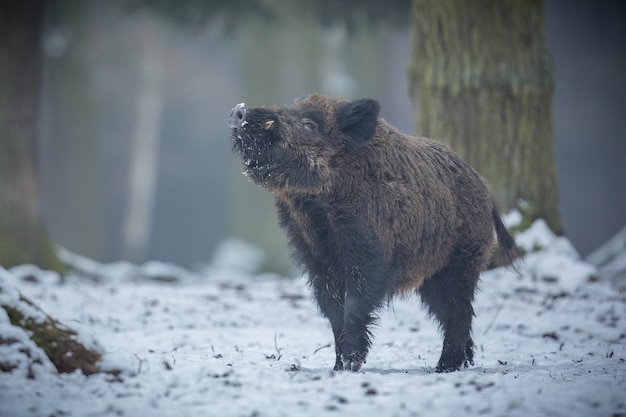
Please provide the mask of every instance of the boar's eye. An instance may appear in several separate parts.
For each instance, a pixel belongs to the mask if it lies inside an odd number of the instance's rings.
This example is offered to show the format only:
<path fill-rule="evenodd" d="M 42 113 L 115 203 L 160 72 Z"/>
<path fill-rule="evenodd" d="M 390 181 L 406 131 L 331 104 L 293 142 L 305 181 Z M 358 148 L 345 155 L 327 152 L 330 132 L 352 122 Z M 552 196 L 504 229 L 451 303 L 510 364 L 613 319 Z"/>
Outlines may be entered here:
<path fill-rule="evenodd" d="M 263 126 L 263 129 L 267 131 L 268 130 L 270 130 L 273 126 L 275 122 L 274 120 L 269 120 L 265 122 Z"/>
<path fill-rule="evenodd" d="M 308 131 L 312 131 L 310 132 L 317 130 L 317 126 L 315 122 L 309 119 L 303 119 L 302 121 L 303 127 Z"/>

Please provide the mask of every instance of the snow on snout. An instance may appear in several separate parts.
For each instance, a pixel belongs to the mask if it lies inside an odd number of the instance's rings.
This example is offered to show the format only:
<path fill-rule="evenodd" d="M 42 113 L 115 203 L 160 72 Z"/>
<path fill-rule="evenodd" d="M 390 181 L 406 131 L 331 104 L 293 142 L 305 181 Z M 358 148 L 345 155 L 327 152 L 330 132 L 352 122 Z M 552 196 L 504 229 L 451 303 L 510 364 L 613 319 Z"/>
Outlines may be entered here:
<path fill-rule="evenodd" d="M 228 122 L 228 126 L 234 129 L 245 127 L 248 123 L 246 119 L 246 114 L 245 103 L 238 103 L 233 109 L 232 107 L 230 115 Z"/>

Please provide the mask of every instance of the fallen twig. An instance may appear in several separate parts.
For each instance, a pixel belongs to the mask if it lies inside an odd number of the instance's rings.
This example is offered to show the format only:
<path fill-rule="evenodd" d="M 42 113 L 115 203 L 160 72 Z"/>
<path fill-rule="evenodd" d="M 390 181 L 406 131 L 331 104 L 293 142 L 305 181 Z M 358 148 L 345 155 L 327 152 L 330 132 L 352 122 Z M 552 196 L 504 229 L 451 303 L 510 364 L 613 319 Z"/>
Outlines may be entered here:
<path fill-rule="evenodd" d="M 502 302 L 498 307 L 491 321 L 485 330 L 483 334 L 485 335 L 488 333 L 495 322 L 498 316 L 502 310 L 504 306 L 504 302 Z"/>
<path fill-rule="evenodd" d="M 331 347 L 331 344 L 329 343 L 327 344 L 322 346 L 314 350 L 313 355 L 314 355 L 319 351 L 325 348 L 327 348 Z"/>

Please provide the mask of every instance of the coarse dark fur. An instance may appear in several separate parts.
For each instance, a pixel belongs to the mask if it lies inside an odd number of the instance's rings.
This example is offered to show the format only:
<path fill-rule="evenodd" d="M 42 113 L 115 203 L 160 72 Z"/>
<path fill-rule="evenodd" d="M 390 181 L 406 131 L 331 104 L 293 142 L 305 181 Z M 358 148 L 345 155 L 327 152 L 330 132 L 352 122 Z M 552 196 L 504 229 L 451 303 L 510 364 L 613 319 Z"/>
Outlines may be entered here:
<path fill-rule="evenodd" d="M 309 281 L 322 314 L 329 319 L 335 339 L 336 362 L 334 369 L 359 370 L 365 361 L 371 342 L 370 326 L 377 320 L 377 311 L 394 295 L 415 291 L 439 323 L 444 336 L 443 349 L 436 370 L 442 372 L 454 371 L 473 363 L 474 345 L 471 335 L 473 312 L 472 305 L 480 272 L 490 258 L 497 237 L 502 258 L 510 262 L 516 255 L 515 243 L 503 225 L 498 211 L 481 176 L 446 146 L 429 139 L 411 137 L 400 132 L 379 116 L 379 102 L 369 99 L 353 101 L 313 94 L 290 106 L 247 109 L 242 104 L 233 109 L 230 121 L 234 149 L 242 155 L 248 177 L 274 194 L 280 224 L 288 236 L 296 258 L 308 272 Z"/>

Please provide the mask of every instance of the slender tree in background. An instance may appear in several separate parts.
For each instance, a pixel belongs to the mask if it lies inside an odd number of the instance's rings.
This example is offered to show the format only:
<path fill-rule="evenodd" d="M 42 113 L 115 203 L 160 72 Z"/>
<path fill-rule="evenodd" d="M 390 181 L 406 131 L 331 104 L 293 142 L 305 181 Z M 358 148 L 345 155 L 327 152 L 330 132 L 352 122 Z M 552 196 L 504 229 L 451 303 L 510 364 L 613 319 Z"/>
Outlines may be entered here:
<path fill-rule="evenodd" d="M 138 23 L 141 32 L 139 53 L 140 59 L 139 65 L 137 101 L 135 106 L 136 112 L 132 137 L 131 160 L 128 189 L 128 203 L 123 230 L 123 253 L 125 258 L 138 263 L 145 258 L 149 242 L 154 212 L 158 172 L 159 146 L 159 133 L 163 109 L 163 64 L 157 44 L 157 31 L 154 23 L 147 19 L 141 19 Z"/>
<path fill-rule="evenodd" d="M 545 219 L 554 231 L 560 232 L 561 228 L 557 209 L 558 195 L 553 144 L 552 112 L 553 78 L 552 67 L 545 43 L 543 2 L 539 0 L 412 0 L 413 48 L 409 70 L 411 95 L 417 106 L 417 134 L 445 141 L 488 179 L 493 193 L 503 209 L 508 210 L 523 200 L 530 220 L 540 217 Z"/>
<path fill-rule="evenodd" d="M 10 1 L 0 3 L 0 265 L 7 267 L 22 263 L 34 263 L 45 269 L 62 270 L 62 265 L 44 227 L 39 200 L 39 186 L 37 168 L 38 102 L 39 98 L 41 50 L 40 46 L 43 9 L 43 1 Z"/>

